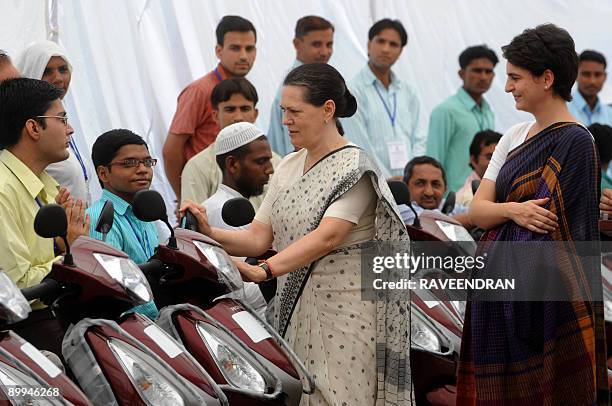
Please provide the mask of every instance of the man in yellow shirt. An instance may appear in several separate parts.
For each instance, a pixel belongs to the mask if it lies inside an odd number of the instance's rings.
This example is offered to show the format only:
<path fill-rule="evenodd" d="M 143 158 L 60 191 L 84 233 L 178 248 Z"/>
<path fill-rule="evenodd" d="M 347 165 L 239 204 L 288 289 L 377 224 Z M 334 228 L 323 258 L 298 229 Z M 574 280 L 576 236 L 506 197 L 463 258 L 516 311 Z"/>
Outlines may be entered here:
<path fill-rule="evenodd" d="M 68 158 L 68 142 L 73 130 L 67 122 L 66 113 L 60 100 L 61 90 L 48 83 L 32 79 L 19 78 L 6 80 L 0 83 L 0 155 L 0 268 L 21 288 L 37 284 L 50 272 L 52 264 L 56 258 L 53 241 L 36 236 L 33 226 L 34 219 L 39 208 L 43 205 L 56 202 L 64 204 L 69 222 L 68 235 L 69 244 L 81 235 L 87 235 L 89 229 L 88 218 L 84 215 L 84 202 L 71 200 L 68 191 L 62 190 L 58 196 L 58 184 L 44 171 L 48 165 Z M 61 339 L 63 332 L 50 311 L 37 302 L 33 303 L 34 310 L 28 319 L 12 326 L 17 333 L 40 349 L 61 353 Z M 60 252 L 64 244 L 58 244 Z"/>

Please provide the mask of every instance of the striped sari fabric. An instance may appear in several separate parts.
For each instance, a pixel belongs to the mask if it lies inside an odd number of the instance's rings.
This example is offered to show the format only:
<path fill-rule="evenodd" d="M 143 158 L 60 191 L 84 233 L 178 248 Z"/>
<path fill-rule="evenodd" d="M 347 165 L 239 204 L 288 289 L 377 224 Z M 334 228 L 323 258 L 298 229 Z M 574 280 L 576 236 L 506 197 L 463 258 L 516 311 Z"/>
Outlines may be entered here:
<path fill-rule="evenodd" d="M 608 391 L 602 295 L 585 282 L 584 267 L 566 251 L 564 261 L 559 267 L 559 258 L 548 259 L 548 264 L 556 262 L 554 278 L 558 278 L 569 291 L 581 291 L 581 301 L 473 301 L 468 303 L 458 372 L 458 405 L 608 405 Z M 482 237 L 481 248 L 490 255 L 496 241 L 562 241 L 570 245 L 578 241 L 598 241 L 599 164 L 592 137 L 585 128 L 574 123 L 557 123 L 537 134 L 509 153 L 496 181 L 496 202 L 522 202 L 533 199 L 550 198 L 545 208 L 558 215 L 558 229 L 553 233 L 537 234 L 510 221 L 489 231 Z M 517 279 L 529 278 L 534 272 L 547 272 L 547 258 L 524 257 L 508 267 L 513 267 Z M 486 268 L 481 276 L 488 276 Z"/>

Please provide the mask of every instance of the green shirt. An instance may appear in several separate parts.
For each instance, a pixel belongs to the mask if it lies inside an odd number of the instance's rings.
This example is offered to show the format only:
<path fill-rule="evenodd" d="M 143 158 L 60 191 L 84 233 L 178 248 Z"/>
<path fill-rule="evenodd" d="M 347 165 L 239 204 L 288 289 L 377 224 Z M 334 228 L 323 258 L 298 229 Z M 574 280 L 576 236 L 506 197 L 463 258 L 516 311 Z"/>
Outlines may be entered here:
<path fill-rule="evenodd" d="M 494 115 L 488 103 L 483 99 L 479 107 L 472 97 L 461 87 L 458 92 L 437 106 L 432 112 L 430 117 L 427 144 L 427 155 L 437 159 L 443 166 L 446 172 L 448 183 L 448 190 L 453 191 L 459 190 L 473 169 L 469 165 L 469 147 L 476 133 L 488 129 L 494 129 Z"/>
<path fill-rule="evenodd" d="M 21 288 L 32 286 L 39 283 L 50 271 L 53 263 L 56 258 L 54 254 L 53 240 L 40 237 L 34 231 L 34 219 L 41 205 L 53 203 L 58 191 L 58 183 L 44 171 L 39 178 L 27 166 L 8 150 L 3 150 L 0 154 L 0 268 Z"/>
<path fill-rule="evenodd" d="M 612 189 L 612 178 L 608 176 L 607 172 L 603 170 L 601 172 L 601 191 L 603 192 L 604 189 Z"/>

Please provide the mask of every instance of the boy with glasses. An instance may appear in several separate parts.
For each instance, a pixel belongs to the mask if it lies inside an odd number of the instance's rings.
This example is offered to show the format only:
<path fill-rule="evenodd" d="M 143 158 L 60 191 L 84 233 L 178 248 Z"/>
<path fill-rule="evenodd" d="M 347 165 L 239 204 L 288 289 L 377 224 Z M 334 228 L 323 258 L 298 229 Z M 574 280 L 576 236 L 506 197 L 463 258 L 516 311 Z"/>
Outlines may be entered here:
<path fill-rule="evenodd" d="M 158 244 L 158 235 L 154 222 L 144 222 L 136 218 L 132 210 L 131 204 L 136 193 L 141 190 L 149 189 L 153 175 L 153 167 L 158 161 L 151 157 L 146 143 L 140 136 L 126 129 L 115 129 L 102 134 L 95 142 L 92 149 L 92 158 L 98 178 L 103 189 L 101 198 L 93 204 L 87 211 L 91 219 L 89 236 L 102 240 L 102 235 L 94 230 L 105 202 L 110 199 L 114 206 L 114 219 L 113 226 L 106 237 L 106 243 L 110 244 L 123 251 L 136 263 L 144 263 L 152 256 Z M 152 301 L 132 309 L 153 319 L 157 317 L 157 309 Z"/>

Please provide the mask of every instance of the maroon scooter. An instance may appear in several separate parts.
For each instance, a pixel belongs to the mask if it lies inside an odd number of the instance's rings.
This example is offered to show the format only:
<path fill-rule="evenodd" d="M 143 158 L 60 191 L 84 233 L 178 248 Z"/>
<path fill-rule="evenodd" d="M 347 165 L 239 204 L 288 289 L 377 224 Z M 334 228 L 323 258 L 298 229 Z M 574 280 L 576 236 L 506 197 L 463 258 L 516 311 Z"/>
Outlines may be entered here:
<path fill-rule="evenodd" d="M 172 230 L 168 244 L 159 246 L 150 261 L 140 266 L 151 284 L 156 303 L 160 309 L 158 324 L 184 345 L 185 347 L 211 375 L 224 391 L 232 405 L 299 405 L 302 393 L 314 392 L 314 380 L 289 346 L 267 322 L 259 317 L 253 309 L 241 299 L 242 277 L 224 250 L 213 240 L 199 233 L 185 229 Z M 161 220 L 168 224 L 165 205 L 161 196 L 156 191 L 139 191 L 132 203 L 135 216 L 144 221 Z M 298 368 L 308 385 L 304 390 L 297 370 Z"/>
<path fill-rule="evenodd" d="M 228 404 L 222 391 L 185 349 L 145 316 L 125 312 L 136 306 L 151 301 L 152 295 L 146 279 L 138 267 L 126 254 L 103 242 L 86 237 L 79 237 L 70 248 L 66 242 L 67 252 L 62 261 L 54 263 L 51 271 L 40 284 L 28 290 L 29 299 L 38 298 L 51 307 L 61 324 L 68 330 L 63 341 L 62 352 L 72 372 L 93 404 L 147 405 L 215 405 Z M 36 233 L 45 238 L 61 237 L 66 241 L 67 222 L 64 210 L 59 205 L 46 205 L 39 210 L 34 223 Z M 113 215 L 112 203 L 108 202 L 100 217 L 107 222 Z"/>
<path fill-rule="evenodd" d="M 456 405 L 456 374 L 461 344 L 465 306 L 465 297 L 451 297 L 448 292 L 437 290 L 424 290 L 412 290 L 411 359 L 417 404 L 425 404 L 437 406 Z M 477 245 L 469 233 L 459 222 L 440 212 L 427 210 L 418 215 L 412 206 L 410 195 L 405 183 L 398 181 L 390 181 L 389 186 L 398 206 L 405 204 L 415 214 L 414 221 L 406 225 L 411 241 L 428 242 L 433 243 L 425 246 L 433 250 L 427 255 L 475 256 Z M 420 278 L 469 278 L 469 272 L 450 274 L 442 270 L 434 269 L 420 269 L 414 274 Z M 449 201 L 454 205 L 452 196 Z"/>
<path fill-rule="evenodd" d="M 8 277 L 5 273 L 0 272 L 0 338 L 0 405 L 27 404 L 66 405 L 77 405 L 88 406 L 92 404 L 85 395 L 67 376 L 62 370 L 41 352 L 32 345 L 10 330 L 4 330 L 11 324 L 26 319 L 31 309 L 28 302 L 19 289 Z"/>

